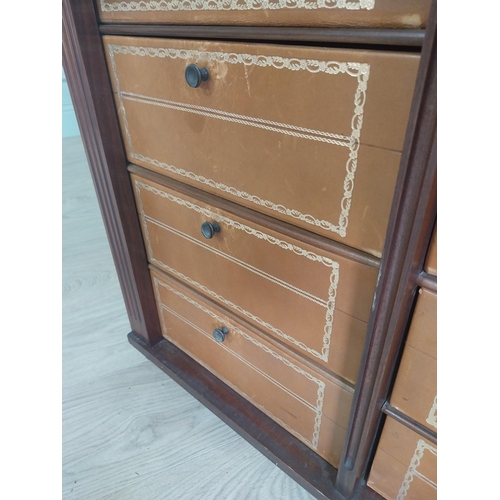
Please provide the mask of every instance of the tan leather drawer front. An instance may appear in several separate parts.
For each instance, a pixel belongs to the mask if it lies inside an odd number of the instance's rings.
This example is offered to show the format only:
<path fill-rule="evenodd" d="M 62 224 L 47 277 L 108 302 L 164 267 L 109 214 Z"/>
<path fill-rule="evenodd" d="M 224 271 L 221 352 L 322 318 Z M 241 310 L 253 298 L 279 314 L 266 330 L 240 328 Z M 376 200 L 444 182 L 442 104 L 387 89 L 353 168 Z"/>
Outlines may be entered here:
<path fill-rule="evenodd" d="M 412 54 L 230 43 L 120 37 L 104 37 L 107 55 L 128 157 L 130 161 L 235 202 L 379 256 L 382 250 L 420 56 Z M 188 86 L 184 77 L 185 67 L 192 63 L 208 68 L 210 78 L 196 89 Z"/>
<path fill-rule="evenodd" d="M 428 441 L 398 422 L 388 417 L 385 423 L 384 427 L 369 476 L 368 485 L 388 500 L 433 500 L 437 498 L 437 446 Z"/>
<path fill-rule="evenodd" d="M 377 269 L 328 253 L 204 203 L 133 174 L 132 179 L 149 259 L 151 263 L 216 301 L 266 332 L 351 382 L 356 380 L 377 276 Z M 220 223 L 220 232 L 210 239 L 203 238 L 200 228 L 204 221 Z"/>
<path fill-rule="evenodd" d="M 437 429 L 437 312 L 437 294 L 420 288 L 420 295 L 417 301 L 403 355 L 390 401 L 393 406 L 432 430 Z"/>
<path fill-rule="evenodd" d="M 349 1 L 335 0 L 289 0 L 285 2 L 277 0 L 143 0 L 97 0 L 97 4 L 101 20 L 105 22 L 123 22 L 185 24 L 205 24 L 252 25 L 327 26 L 362 27 L 419 28 L 426 25 L 431 0 L 353 0 Z"/>
<path fill-rule="evenodd" d="M 152 270 L 152 278 L 164 336 L 184 351 L 323 457 L 335 465 L 339 462 L 352 402 L 352 392 L 349 388 L 335 384 L 278 349 L 223 314 L 220 309 L 171 279 Z M 221 343 L 213 338 L 213 330 L 224 326 L 230 331 Z"/>
<path fill-rule="evenodd" d="M 431 239 L 429 246 L 428 252 L 426 258 L 425 268 L 424 268 L 427 273 L 437 276 L 437 222 Z"/>

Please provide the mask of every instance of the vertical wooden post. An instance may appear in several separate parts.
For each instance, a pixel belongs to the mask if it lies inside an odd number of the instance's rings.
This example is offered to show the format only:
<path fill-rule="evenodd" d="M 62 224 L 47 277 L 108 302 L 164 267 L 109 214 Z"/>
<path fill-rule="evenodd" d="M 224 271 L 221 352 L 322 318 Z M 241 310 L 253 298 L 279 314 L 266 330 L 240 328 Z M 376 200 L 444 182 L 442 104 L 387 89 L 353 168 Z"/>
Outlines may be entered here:
<path fill-rule="evenodd" d="M 81 133 L 106 230 L 125 302 L 132 330 L 150 346 L 162 338 L 152 287 L 147 266 L 146 252 L 142 241 L 140 225 L 136 211 L 132 188 L 127 171 L 127 163 L 122 142 L 98 27 L 98 20 L 92 0 L 63 0 L 63 64 Z"/>
<path fill-rule="evenodd" d="M 406 331 L 406 325 L 412 309 L 417 289 L 417 279 L 422 268 L 436 215 L 436 123 L 437 119 L 436 46 L 436 3 L 434 0 L 426 32 L 421 61 L 394 200 L 382 259 L 373 312 L 368 326 L 368 332 L 356 389 L 342 457 L 335 486 L 346 498 L 350 498 L 358 482 L 365 482 L 384 418 L 382 408 L 389 393 L 399 358 Z"/>

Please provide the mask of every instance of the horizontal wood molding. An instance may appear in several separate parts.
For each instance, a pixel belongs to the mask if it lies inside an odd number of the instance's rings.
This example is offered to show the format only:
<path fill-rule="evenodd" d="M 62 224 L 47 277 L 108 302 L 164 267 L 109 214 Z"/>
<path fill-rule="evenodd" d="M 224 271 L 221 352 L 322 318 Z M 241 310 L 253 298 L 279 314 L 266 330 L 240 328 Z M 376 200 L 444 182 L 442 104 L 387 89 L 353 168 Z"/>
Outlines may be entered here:
<path fill-rule="evenodd" d="M 400 411 L 393 407 L 386 401 L 382 408 L 383 413 L 404 425 L 421 436 L 425 438 L 434 444 L 437 444 L 437 433 L 429 429 L 412 418 L 406 415 Z"/>
<path fill-rule="evenodd" d="M 419 286 L 435 293 L 437 293 L 437 277 L 428 273 L 424 271 L 422 271 L 417 278 L 417 283 Z"/>
<path fill-rule="evenodd" d="M 325 44 L 376 45 L 395 47 L 421 47 L 424 39 L 425 30 L 417 29 L 355 29 L 333 28 L 285 27 L 214 26 L 168 25 L 102 24 L 99 29 L 103 35 L 119 35 L 161 37 L 196 38 L 205 39 L 275 41 L 283 42 L 304 43 L 308 42 Z"/>

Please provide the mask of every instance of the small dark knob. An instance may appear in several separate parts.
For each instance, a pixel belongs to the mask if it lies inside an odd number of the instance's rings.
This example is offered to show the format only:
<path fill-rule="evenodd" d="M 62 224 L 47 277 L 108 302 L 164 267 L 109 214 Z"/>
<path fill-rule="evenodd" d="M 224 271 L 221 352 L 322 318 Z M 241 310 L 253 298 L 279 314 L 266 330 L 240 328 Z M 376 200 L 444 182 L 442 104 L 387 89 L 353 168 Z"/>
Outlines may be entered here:
<path fill-rule="evenodd" d="M 223 342 L 225 338 L 225 337 L 229 332 L 229 331 L 226 327 L 222 327 L 219 329 L 214 329 L 213 334 L 213 336 L 217 342 Z"/>
<path fill-rule="evenodd" d="M 206 221 L 202 224 L 201 229 L 202 234 L 205 238 L 210 239 L 215 235 L 213 234 L 220 232 L 220 225 L 216 222 L 211 223 Z"/>
<path fill-rule="evenodd" d="M 202 82 L 208 80 L 209 76 L 209 71 L 204 67 L 199 69 L 195 64 L 191 64 L 186 67 L 185 72 L 185 78 L 187 82 L 190 87 L 195 88 L 199 87 Z"/>

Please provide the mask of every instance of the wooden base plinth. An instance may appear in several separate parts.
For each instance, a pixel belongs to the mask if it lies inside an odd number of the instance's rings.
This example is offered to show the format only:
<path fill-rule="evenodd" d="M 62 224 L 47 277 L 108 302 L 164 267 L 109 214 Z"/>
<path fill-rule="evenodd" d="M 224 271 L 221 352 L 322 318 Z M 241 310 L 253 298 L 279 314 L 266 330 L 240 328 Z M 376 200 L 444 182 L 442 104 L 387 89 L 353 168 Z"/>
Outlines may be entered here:
<path fill-rule="evenodd" d="M 208 371 L 171 343 L 164 339 L 152 346 L 148 345 L 132 332 L 128 336 L 129 342 L 145 356 L 192 395 L 309 492 L 318 499 L 331 500 L 345 500 L 336 490 L 334 486 L 338 470 L 318 455 Z M 364 484 L 359 484 L 351 500 L 383 500 L 380 496 Z"/>

